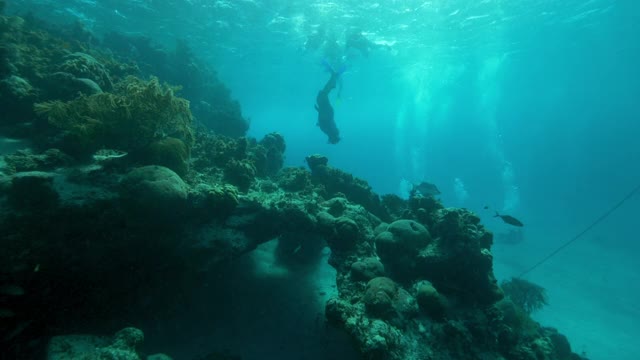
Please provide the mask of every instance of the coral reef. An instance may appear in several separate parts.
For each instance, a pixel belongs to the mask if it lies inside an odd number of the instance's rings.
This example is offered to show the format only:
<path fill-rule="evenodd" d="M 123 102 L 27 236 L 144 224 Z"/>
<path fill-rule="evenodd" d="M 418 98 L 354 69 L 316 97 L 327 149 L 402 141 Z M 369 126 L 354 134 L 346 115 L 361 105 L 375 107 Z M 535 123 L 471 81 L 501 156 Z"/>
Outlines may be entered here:
<path fill-rule="evenodd" d="M 88 79 L 94 82 L 102 89 L 109 92 L 113 87 L 113 83 L 105 67 L 92 56 L 88 54 L 80 52 L 76 52 L 66 56 L 62 59 L 62 63 L 56 68 L 57 72 L 71 74 L 74 78 Z"/>
<path fill-rule="evenodd" d="M 541 309 L 543 307 L 548 304 L 545 290 L 540 286 L 523 279 L 517 278 L 512 278 L 511 280 L 501 282 L 501 286 L 506 296 L 523 310 L 530 314 Z"/>
<path fill-rule="evenodd" d="M 247 191 L 252 183 L 256 175 L 257 170 L 251 161 L 247 160 L 248 159 L 238 160 L 233 159 L 227 163 L 224 170 L 225 176 L 225 180 L 232 184 L 236 185 L 240 189 L 243 191 Z"/>
<path fill-rule="evenodd" d="M 402 218 L 387 225 L 362 206 L 340 196 L 323 200 L 324 186 L 302 181 L 296 187 L 300 191 L 287 191 L 272 182 L 268 193 L 253 184 L 241 192 L 224 180 L 225 163 L 213 167 L 195 183 L 185 182 L 173 171 L 161 166 L 139 167 L 120 174 L 104 168 L 87 172 L 91 181 L 114 195 L 89 198 L 80 204 L 73 201 L 68 188 L 87 186 L 82 177 L 72 176 L 72 171 L 58 173 L 53 177 L 67 186 L 52 186 L 58 196 L 50 212 L 37 216 L 39 224 L 61 223 L 62 219 L 74 219 L 74 226 L 66 225 L 51 233 L 49 226 L 32 228 L 32 212 L 17 212 L 0 223 L 0 229 L 12 239 L 12 247 L 30 246 L 29 260 L 47 268 L 38 281 L 46 283 L 58 278 L 72 265 L 87 272 L 82 276 L 73 271 L 73 286 L 85 289 L 100 278 L 102 291 L 112 295 L 107 310 L 97 294 L 85 294 L 80 305 L 66 296 L 69 285 L 45 294 L 35 291 L 31 296 L 31 307 L 43 306 L 50 310 L 37 322 L 55 324 L 57 309 L 71 302 L 76 303 L 74 316 L 65 316 L 64 322 L 83 321 L 89 313 L 94 321 L 100 321 L 98 314 L 118 320 L 117 309 L 135 307 L 135 301 L 128 296 L 117 297 L 117 288 L 145 286 L 154 295 L 151 278 L 161 278 L 164 286 L 170 281 L 175 289 L 187 289 L 198 273 L 250 252 L 262 243 L 278 237 L 292 240 L 291 246 L 315 250 L 318 236 L 325 239 L 332 250 L 329 262 L 337 271 L 338 297 L 330 299 L 326 306 L 327 320 L 351 335 L 363 356 L 374 359 L 427 358 L 454 359 L 475 359 L 487 356 L 509 359 L 576 359 L 559 336 L 541 327 L 509 300 L 501 300 L 502 294 L 492 275 L 491 236 L 467 210 L 441 208 L 423 213 L 434 215 L 428 222 Z M 95 255 L 119 251 L 119 261 L 95 263 Z M 138 269 L 138 276 L 104 280 L 133 265 Z M 10 177 L 17 184 L 34 176 L 27 172 L 17 172 Z M 86 249 L 70 239 L 94 239 Z M 52 189 L 49 179 L 36 176 L 43 189 Z M 48 242 L 33 246 L 45 228 Z M 10 200 L 7 204 L 16 210 L 30 208 Z M 5 258 L 3 264 L 18 264 L 21 259 Z M 172 274 L 150 274 L 160 267 Z M 20 186 L 11 184 L 8 195 L 19 190 Z M 14 311 L 21 317 L 25 310 L 18 307 Z M 150 251 L 157 255 L 153 258 L 144 257 Z M 105 180 L 115 177 L 121 179 L 115 183 Z M 408 210 L 412 218 L 418 218 L 412 210 Z M 258 185 L 267 180 L 253 179 Z"/>
<path fill-rule="evenodd" d="M 512 282 L 503 284 L 506 299 L 493 274 L 492 236 L 474 213 L 464 209 L 446 208 L 433 197 L 413 196 L 409 200 L 375 194 L 367 182 L 329 165 L 329 159 L 318 154 L 307 157 L 308 168 L 283 168 L 285 138 L 273 132 L 258 140 L 239 136 L 247 130 L 238 107 L 212 72 L 200 66 L 184 43 L 178 44 L 175 55 L 153 47 L 148 40 L 113 36 L 111 42 L 125 49 L 134 44 L 150 63 L 141 65 L 141 71 L 154 71 L 173 83 L 183 85 L 186 99 L 175 96 L 174 89 L 155 78 L 147 81 L 125 75 L 133 69 L 74 39 L 71 43 L 25 25 L 22 19 L 2 17 L 3 53 L 9 54 L 0 68 L 3 91 L 20 106 L 13 108 L 3 102 L 1 109 L 16 115 L 2 131 L 13 131 L 31 123 L 33 148 L 2 157 L 5 166 L 0 173 L 0 283 L 14 295 L 0 297 L 0 337 L 9 358 L 33 358 L 46 337 L 63 329 L 88 329 L 106 334 L 129 323 L 156 323 L 157 315 L 185 311 L 176 302 L 176 295 L 189 293 L 202 286 L 202 273 L 224 274 L 227 264 L 278 237 L 277 257 L 289 253 L 319 255 L 325 245 L 330 248 L 329 263 L 336 271 L 336 294 L 325 302 L 326 321 L 348 334 L 364 359 L 470 359 L 556 360 L 579 359 L 564 336 L 533 321 L 529 314 L 547 301 L 537 288 Z M 54 338 L 49 347 L 52 358 L 140 359 L 136 347 L 143 339 L 142 331 L 128 327 L 111 338 L 80 337 Z M 205 358 L 231 358 L 224 354 L 214 353 Z M 203 103 L 208 95 L 215 98 L 210 107 Z M 193 126 L 192 104 L 199 126 Z M 92 38 L 80 31 L 83 42 Z M 37 117 L 29 112 L 34 103 Z"/>
<path fill-rule="evenodd" d="M 369 257 L 358 261 L 353 262 L 351 266 L 351 275 L 355 280 L 362 281 L 367 281 L 385 274 L 385 270 L 384 266 L 377 258 L 373 257 Z"/>
<path fill-rule="evenodd" d="M 193 187 L 189 194 L 189 201 L 193 210 L 189 218 L 196 219 L 201 218 L 203 222 L 211 221 L 211 219 L 221 218 L 223 219 L 232 214 L 234 210 L 239 204 L 237 187 L 227 184 L 212 184 L 200 183 Z"/>
<path fill-rule="evenodd" d="M 364 304 L 367 312 L 375 317 L 383 318 L 392 317 L 391 313 L 394 312 L 398 304 L 398 287 L 392 279 L 385 277 L 376 277 L 367 283 L 363 299 Z"/>
<path fill-rule="evenodd" d="M 204 127 L 197 127 L 195 144 L 192 153 L 194 169 L 198 172 L 206 174 L 209 178 L 228 182 L 246 192 L 253 183 L 256 177 L 275 177 L 282 167 L 285 148 L 285 142 L 281 135 L 274 133 L 268 134 L 259 142 L 245 138 L 232 138 L 216 134 Z"/>
<path fill-rule="evenodd" d="M 315 183 L 323 186 L 328 197 L 332 197 L 342 193 L 350 201 L 360 204 L 373 214 L 386 221 L 390 220 L 390 216 L 382 205 L 379 196 L 373 192 L 367 182 L 341 170 L 332 167 L 328 165 L 328 159 L 321 155 L 315 155 L 307 156 L 306 160 L 312 174 L 312 178 Z"/>
<path fill-rule="evenodd" d="M 152 75 L 170 83 L 182 86 L 183 96 L 191 102 L 191 109 L 197 121 L 217 134 L 237 138 L 245 135 L 249 127 L 249 120 L 243 117 L 240 104 L 231 98 L 230 91 L 218 78 L 216 73 L 196 57 L 184 40 L 178 40 L 173 51 L 168 51 L 153 43 L 150 38 L 142 36 L 131 36 L 113 32 L 105 35 L 103 43 L 119 56 L 138 63 L 144 75 Z"/>
<path fill-rule="evenodd" d="M 1 16 L 0 22 L 0 79 L 9 79 L 13 77 L 19 78 L 23 89 L 27 83 L 34 91 L 28 92 L 31 102 L 58 99 L 71 100 L 78 92 L 93 93 L 99 89 L 110 90 L 112 85 L 112 80 L 109 74 L 109 68 L 103 64 L 113 64 L 113 60 L 104 53 L 91 50 L 89 45 L 72 38 L 64 39 L 56 36 L 42 26 L 42 23 L 32 18 L 25 19 L 17 16 L 6 17 Z M 31 114 L 25 111 L 14 113 L 21 121 L 28 121 Z M 17 106 L 12 103 L 3 101 L 2 106 Z M 83 32 L 76 30 L 72 32 L 76 37 Z M 128 74 L 134 74 L 129 69 Z M 16 83 L 15 79 L 9 82 Z"/>
<path fill-rule="evenodd" d="M 93 80 L 86 78 L 78 78 L 69 73 L 63 72 L 56 72 L 48 76 L 46 80 L 48 83 L 47 88 L 49 96 L 61 100 L 68 101 L 73 99 L 80 95 L 88 96 L 102 93 L 103 89 Z"/>
<path fill-rule="evenodd" d="M 415 261 L 419 251 L 427 246 L 431 241 L 431 237 L 428 231 L 424 226 L 417 222 L 412 220 L 397 220 L 389 225 L 381 232 L 375 238 L 377 253 L 385 265 L 388 270 L 402 277 L 402 274 L 409 273 L 415 270 Z"/>
<path fill-rule="evenodd" d="M 308 191 L 314 187 L 311 180 L 311 174 L 306 169 L 299 167 L 289 167 L 282 170 L 278 175 L 278 183 L 280 187 L 287 191 L 295 192 L 300 191 Z"/>
<path fill-rule="evenodd" d="M 437 320 L 442 320 L 446 314 L 447 304 L 446 297 L 440 294 L 429 281 L 421 281 L 416 284 L 415 289 L 417 302 L 422 310 L 430 317 Z"/>
<path fill-rule="evenodd" d="M 141 164 L 157 165 L 164 166 L 172 170 L 182 177 L 186 176 L 189 170 L 190 148 L 183 140 L 171 137 L 166 137 L 166 138 L 154 141 L 140 151 L 136 156 Z"/>
<path fill-rule="evenodd" d="M 54 176 L 48 173 L 34 171 L 32 172 L 22 172 L 13 176 L 7 199 L 11 207 L 17 211 L 25 211 L 33 213 L 38 213 L 53 210 L 58 205 L 59 195 L 53 186 Z"/>
<path fill-rule="evenodd" d="M 53 101 L 35 104 L 35 111 L 50 124 L 62 130 L 63 135 L 58 144 L 60 148 L 71 154 L 85 159 L 101 148 L 113 148 L 129 152 L 141 151 L 145 147 L 156 141 L 171 137 L 181 140 L 188 148 L 192 145 L 193 137 L 190 126 L 192 119 L 188 101 L 174 96 L 173 91 L 168 85 L 161 85 L 156 78 L 146 81 L 129 76 L 125 81 L 118 83 L 113 93 L 102 93 L 89 96 L 82 96 L 69 102 Z"/>
<path fill-rule="evenodd" d="M 32 85 L 25 79 L 15 75 L 12 75 L 8 77 L 0 80 L 0 97 L 2 101 L 4 112 L 0 125 L 4 125 L 8 123 L 24 122 L 32 119 L 33 115 L 32 105 L 37 96 L 36 91 Z"/>
<path fill-rule="evenodd" d="M 48 345 L 46 358 L 50 360 L 87 360 L 91 359 L 100 360 L 141 360 L 143 357 L 138 353 L 137 348 L 144 340 L 144 335 L 142 331 L 138 329 L 129 327 L 118 331 L 112 338 L 87 335 L 73 335 L 57 336 L 52 338 Z M 158 360 L 170 360 L 171 358 L 163 354 L 155 354 L 146 357 L 147 360 L 151 359 Z"/>
<path fill-rule="evenodd" d="M 282 168 L 284 163 L 284 154 L 286 147 L 284 137 L 278 133 L 269 133 L 262 138 L 253 151 L 253 156 L 255 160 L 258 176 L 263 177 L 276 175 Z"/>
<path fill-rule="evenodd" d="M 58 149 L 51 148 L 39 154 L 34 154 L 30 149 L 23 150 L 19 150 L 12 154 L 4 156 L 6 167 L 5 172 L 8 174 L 12 174 L 17 172 L 36 171 L 43 171 L 52 170 L 59 167 L 67 166 L 73 163 L 72 159 Z"/>

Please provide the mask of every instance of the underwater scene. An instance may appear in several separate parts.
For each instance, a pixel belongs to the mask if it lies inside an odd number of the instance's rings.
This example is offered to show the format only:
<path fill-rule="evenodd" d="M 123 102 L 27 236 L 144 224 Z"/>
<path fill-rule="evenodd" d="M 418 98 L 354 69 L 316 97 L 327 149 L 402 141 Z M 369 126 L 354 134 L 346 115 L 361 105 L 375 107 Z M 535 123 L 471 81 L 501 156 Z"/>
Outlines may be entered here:
<path fill-rule="evenodd" d="M 623 0 L 0 0 L 0 359 L 98 360 L 635 360 L 640 359 L 640 235 L 640 2 Z"/>

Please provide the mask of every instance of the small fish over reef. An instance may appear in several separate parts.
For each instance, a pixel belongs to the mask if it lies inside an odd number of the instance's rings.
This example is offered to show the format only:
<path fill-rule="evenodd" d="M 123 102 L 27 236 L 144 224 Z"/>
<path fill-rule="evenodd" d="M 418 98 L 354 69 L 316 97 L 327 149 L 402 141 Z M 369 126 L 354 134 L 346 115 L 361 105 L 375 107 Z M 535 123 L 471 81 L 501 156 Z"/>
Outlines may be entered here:
<path fill-rule="evenodd" d="M 422 182 L 416 185 L 414 184 L 412 189 L 410 192 L 410 196 L 412 197 L 416 195 L 418 193 L 424 197 L 434 196 L 437 195 L 441 194 L 441 193 L 437 187 L 433 184 L 426 182 Z"/>
<path fill-rule="evenodd" d="M 507 215 L 500 215 L 496 210 L 496 215 L 493 217 L 499 217 L 506 223 L 510 225 L 520 227 L 524 226 L 524 224 L 522 222 L 515 218 L 511 216 Z"/>
<path fill-rule="evenodd" d="M 93 155 L 93 159 L 99 162 L 108 160 L 110 159 L 119 158 L 123 157 L 127 155 L 127 153 L 123 151 L 111 149 L 100 149 Z"/>

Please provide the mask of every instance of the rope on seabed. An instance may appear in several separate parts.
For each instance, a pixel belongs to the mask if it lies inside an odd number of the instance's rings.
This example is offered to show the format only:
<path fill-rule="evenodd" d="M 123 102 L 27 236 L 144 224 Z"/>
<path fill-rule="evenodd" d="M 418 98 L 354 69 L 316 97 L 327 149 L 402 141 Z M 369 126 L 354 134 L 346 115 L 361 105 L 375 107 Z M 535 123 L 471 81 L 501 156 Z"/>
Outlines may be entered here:
<path fill-rule="evenodd" d="M 597 225 L 602 222 L 639 191 L 640 191 L 640 184 L 639 184 L 623 198 L 607 211 L 602 215 L 594 221 L 582 231 L 556 249 L 529 268 L 516 277 L 521 278 L 546 262 L 584 235 Z"/>

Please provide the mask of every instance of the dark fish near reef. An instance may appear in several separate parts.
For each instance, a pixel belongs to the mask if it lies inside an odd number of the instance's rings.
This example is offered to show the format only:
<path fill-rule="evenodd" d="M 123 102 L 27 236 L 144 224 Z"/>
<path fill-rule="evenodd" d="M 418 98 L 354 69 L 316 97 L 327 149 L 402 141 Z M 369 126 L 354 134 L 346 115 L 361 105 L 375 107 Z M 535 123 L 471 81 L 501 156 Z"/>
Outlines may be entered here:
<path fill-rule="evenodd" d="M 441 193 L 437 187 L 433 184 L 424 181 L 419 184 L 414 184 L 412 189 L 410 192 L 410 196 L 412 197 L 416 195 L 418 193 L 424 197 L 434 196 L 437 195 L 441 194 Z"/>
<path fill-rule="evenodd" d="M 524 226 L 524 224 L 522 222 L 515 218 L 511 216 L 507 215 L 500 215 L 496 210 L 496 215 L 493 217 L 499 217 L 506 223 L 510 225 L 520 227 Z"/>
<path fill-rule="evenodd" d="M 331 67 L 325 60 L 323 64 L 331 73 L 331 77 L 325 85 L 323 89 L 317 95 L 315 108 L 318 113 L 318 119 L 317 124 L 320 128 L 328 137 L 328 142 L 331 144 L 337 144 L 340 140 L 339 131 L 334 120 L 334 110 L 329 100 L 329 94 L 336 86 L 339 77 L 343 71 L 334 71 Z"/>

